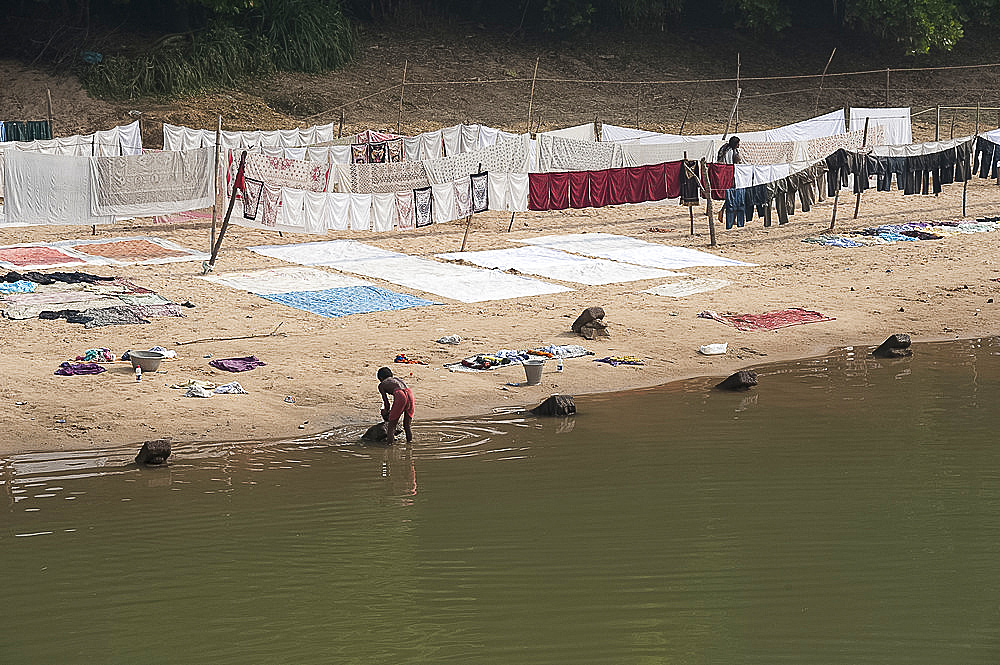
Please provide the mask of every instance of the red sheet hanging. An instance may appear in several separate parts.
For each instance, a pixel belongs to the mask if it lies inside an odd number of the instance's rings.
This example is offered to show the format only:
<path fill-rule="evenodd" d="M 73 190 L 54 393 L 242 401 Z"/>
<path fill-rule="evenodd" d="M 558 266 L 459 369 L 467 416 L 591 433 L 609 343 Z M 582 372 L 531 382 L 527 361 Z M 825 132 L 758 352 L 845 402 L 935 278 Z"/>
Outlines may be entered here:
<path fill-rule="evenodd" d="M 609 178 L 609 174 L 608 170 L 602 170 L 598 171 L 587 171 L 590 190 L 590 194 L 591 202 L 593 207 L 602 207 L 609 204 L 608 196 L 609 192 L 609 188 L 608 184 Z"/>
<path fill-rule="evenodd" d="M 590 178 L 590 172 L 573 172 L 569 173 L 570 204 L 572 208 L 582 208 L 593 207 L 589 186 Z"/>
<path fill-rule="evenodd" d="M 716 200 L 725 200 L 725 191 L 734 187 L 734 164 L 710 163 L 708 167 L 709 180 L 711 184 L 711 190 L 712 198 Z"/>
<path fill-rule="evenodd" d="M 561 173 L 549 173 L 549 210 L 561 210 L 569 208 L 570 204 L 569 193 L 569 173 L 565 172 Z"/>
<path fill-rule="evenodd" d="M 549 210 L 550 174 L 544 173 L 529 173 L 528 209 L 539 211 Z"/>

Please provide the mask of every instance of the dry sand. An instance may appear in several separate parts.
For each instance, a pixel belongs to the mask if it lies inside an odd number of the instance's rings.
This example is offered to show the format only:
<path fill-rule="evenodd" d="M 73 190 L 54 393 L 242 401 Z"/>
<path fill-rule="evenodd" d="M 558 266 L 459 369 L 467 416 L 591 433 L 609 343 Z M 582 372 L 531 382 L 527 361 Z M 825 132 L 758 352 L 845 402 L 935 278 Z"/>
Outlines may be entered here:
<path fill-rule="evenodd" d="M 193 262 L 118 268 L 89 267 L 90 273 L 122 275 L 176 302 L 194 302 L 184 318 L 154 318 L 151 324 L 90 329 L 60 320 L 4 321 L 0 352 L 0 426 L 5 431 L 0 454 L 121 446 L 163 436 L 184 442 L 265 440 L 310 434 L 346 424 L 366 425 L 379 419 L 375 369 L 389 364 L 415 389 L 418 421 L 486 413 L 495 408 L 533 406 L 553 392 L 572 395 L 652 386 L 694 375 L 720 376 L 758 363 L 808 356 L 842 345 L 876 345 L 891 333 L 906 332 L 918 340 L 995 335 L 1000 295 L 1000 266 L 996 262 L 997 233 L 952 236 L 939 240 L 845 249 L 800 242 L 828 228 L 832 203 L 827 201 L 782 227 L 763 228 L 758 219 L 740 231 L 719 231 L 717 254 L 757 264 L 753 267 L 707 267 L 687 269 L 693 276 L 730 278 L 734 284 L 716 291 L 676 299 L 639 293 L 672 278 L 589 287 L 570 283 L 573 292 L 472 304 L 462 303 L 328 319 L 199 279 L 200 265 Z M 571 212 L 519 213 L 508 235 L 509 214 L 489 213 L 475 216 L 467 250 L 514 246 L 508 240 L 543 234 L 614 232 L 664 244 L 709 249 L 705 216 L 696 217 L 698 234 L 689 236 L 687 209 L 673 204 L 629 206 Z M 479 373 L 450 373 L 442 365 L 480 351 L 580 342 L 598 355 L 635 355 L 645 359 L 645 366 L 610 366 L 584 358 L 566 360 L 563 373 L 547 362 L 540 386 L 507 387 L 525 379 L 520 366 Z M 960 219 L 962 187 L 954 184 L 937 198 L 866 191 L 858 220 L 850 219 L 855 198 L 845 192 L 838 213 L 838 230 L 891 222 Z M 56 366 L 95 346 L 118 352 L 163 345 L 179 354 L 137 383 L 128 363 L 111 363 L 108 372 L 94 376 L 55 376 Z M 414 232 L 330 234 L 327 238 L 354 238 L 382 247 L 424 257 L 461 248 L 465 224 L 457 222 Z M 744 332 L 696 315 L 704 309 L 737 313 L 757 313 L 794 306 L 817 310 L 836 320 L 763 332 Z M 319 237 L 272 234 L 231 226 L 216 272 L 288 265 L 246 250 L 250 245 L 307 242 Z M 97 228 L 98 239 L 146 233 L 207 250 L 208 227 L 128 223 Z M 0 244 L 92 237 L 90 226 L 0 229 Z M 593 304 L 605 308 L 612 338 L 587 342 L 569 332 L 570 324 L 582 309 Z M 250 394 L 189 398 L 167 385 L 188 380 L 240 381 Z M 969 186 L 968 218 L 997 214 L 1000 191 L 994 182 L 975 180 Z M 217 358 L 256 355 L 268 366 L 235 375 L 210 368 L 207 355 Z M 703 343 L 729 342 L 727 355 L 707 358 L 696 351 Z M 429 360 L 429 365 L 391 365 L 397 352 Z M 461 335 L 461 345 L 447 347 L 433 341 L 446 334 Z M 245 339 L 224 339 L 275 331 L 276 335 Z M 371 280 L 384 288 L 413 293 L 409 289 Z M 674 230 L 651 233 L 651 226 Z"/>

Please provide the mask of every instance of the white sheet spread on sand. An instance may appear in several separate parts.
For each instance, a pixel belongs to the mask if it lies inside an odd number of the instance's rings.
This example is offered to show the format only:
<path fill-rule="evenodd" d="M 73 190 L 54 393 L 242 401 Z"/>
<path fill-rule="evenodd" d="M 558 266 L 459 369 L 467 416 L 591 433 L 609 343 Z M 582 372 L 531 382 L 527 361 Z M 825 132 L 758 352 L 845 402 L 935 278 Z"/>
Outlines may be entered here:
<path fill-rule="evenodd" d="M 354 286 L 373 286 L 368 282 L 351 276 L 338 274 L 307 267 L 280 267 L 253 271 L 231 272 L 199 277 L 207 281 L 260 295 L 307 291 L 315 291 Z"/>
<path fill-rule="evenodd" d="M 352 240 L 336 240 L 295 245 L 249 247 L 251 251 L 283 260 L 309 265 L 325 265 L 341 271 L 367 276 L 462 302 L 476 302 L 515 298 L 569 291 L 569 288 L 497 271 L 444 263 L 381 249 Z"/>
<path fill-rule="evenodd" d="M 692 278 L 663 284 L 647 289 L 641 292 L 656 295 L 674 297 L 681 297 L 716 290 L 732 284 L 731 280 L 707 278 Z"/>
<path fill-rule="evenodd" d="M 749 266 L 756 265 L 718 256 L 690 248 L 661 245 L 625 236 L 602 233 L 590 233 L 535 237 L 511 241 L 547 247 L 568 252 L 668 270 L 698 266 Z"/>
<path fill-rule="evenodd" d="M 592 285 L 598 285 L 684 275 L 675 272 L 613 261 L 577 256 L 546 247 L 529 246 L 507 249 L 437 254 L 437 258 L 465 261 L 486 268 L 517 271 L 557 280 Z"/>

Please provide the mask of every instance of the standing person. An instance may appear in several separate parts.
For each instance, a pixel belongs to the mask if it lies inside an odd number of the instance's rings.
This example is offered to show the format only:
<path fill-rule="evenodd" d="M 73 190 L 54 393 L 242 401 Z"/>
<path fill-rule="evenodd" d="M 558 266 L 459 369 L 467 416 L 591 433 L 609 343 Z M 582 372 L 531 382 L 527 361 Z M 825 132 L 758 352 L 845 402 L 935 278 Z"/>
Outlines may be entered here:
<path fill-rule="evenodd" d="M 717 163 L 738 164 L 742 163 L 742 159 L 739 151 L 740 139 L 736 136 L 732 136 L 720 149 L 717 155 Z M 718 220 L 721 224 L 726 211 L 726 203 L 719 207 Z"/>
<path fill-rule="evenodd" d="M 378 390 L 383 400 L 384 407 L 381 411 L 382 418 L 386 423 L 387 442 L 390 446 L 394 441 L 396 428 L 401 417 L 407 443 L 411 443 L 413 438 L 411 429 L 412 417 L 414 413 L 414 398 L 412 392 L 401 379 L 394 377 L 392 371 L 387 367 L 381 367 L 376 374 L 379 381 Z M 390 408 L 389 397 L 390 393 L 392 397 L 392 403 Z"/>

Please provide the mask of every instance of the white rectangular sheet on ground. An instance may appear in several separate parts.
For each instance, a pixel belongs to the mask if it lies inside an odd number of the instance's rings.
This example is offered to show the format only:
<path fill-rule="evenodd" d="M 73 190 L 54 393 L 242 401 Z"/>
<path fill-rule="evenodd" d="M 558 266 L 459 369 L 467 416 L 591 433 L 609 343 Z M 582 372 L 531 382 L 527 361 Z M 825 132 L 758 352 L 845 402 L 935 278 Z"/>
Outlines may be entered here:
<path fill-rule="evenodd" d="M 252 246 L 247 249 L 256 253 L 289 262 L 304 265 L 335 265 L 345 261 L 354 261 L 370 259 L 405 256 L 399 253 L 382 249 L 353 240 L 333 240 L 297 244 Z"/>
<path fill-rule="evenodd" d="M 865 119 L 869 118 L 869 129 L 876 125 L 883 127 L 885 132 L 885 141 L 887 145 L 903 145 L 912 143 L 911 109 L 907 107 L 899 108 L 850 108 L 850 127 L 851 131 L 863 130 L 865 125 Z"/>
<path fill-rule="evenodd" d="M 347 275 L 338 274 L 307 267 L 281 267 L 252 271 L 230 272 L 199 277 L 207 281 L 256 294 L 272 294 L 303 291 L 319 291 L 328 289 L 355 286 L 372 286 L 369 282 Z"/>
<path fill-rule="evenodd" d="M 383 280 L 398 285 L 466 303 L 516 298 L 570 291 L 569 288 L 498 271 L 444 263 L 404 254 L 385 258 L 328 262 L 324 264 L 340 270 Z"/>
<path fill-rule="evenodd" d="M 663 284 L 641 291 L 645 293 L 656 295 L 674 297 L 684 297 L 690 295 L 716 290 L 732 284 L 731 280 L 707 278 L 691 278 Z"/>
<path fill-rule="evenodd" d="M 573 234 L 561 236 L 545 236 L 510 241 L 548 247 L 574 253 L 664 269 L 673 269 L 697 266 L 749 266 L 756 265 L 718 256 L 690 248 L 669 246 L 652 243 L 625 236 L 601 233 L 591 234 Z"/>
<path fill-rule="evenodd" d="M 486 268 L 517 271 L 556 280 L 591 285 L 598 285 L 684 275 L 680 273 L 602 259 L 597 259 L 572 255 L 562 251 L 538 246 L 528 246 L 508 249 L 436 254 L 438 258 L 449 260 L 462 260 Z"/>

